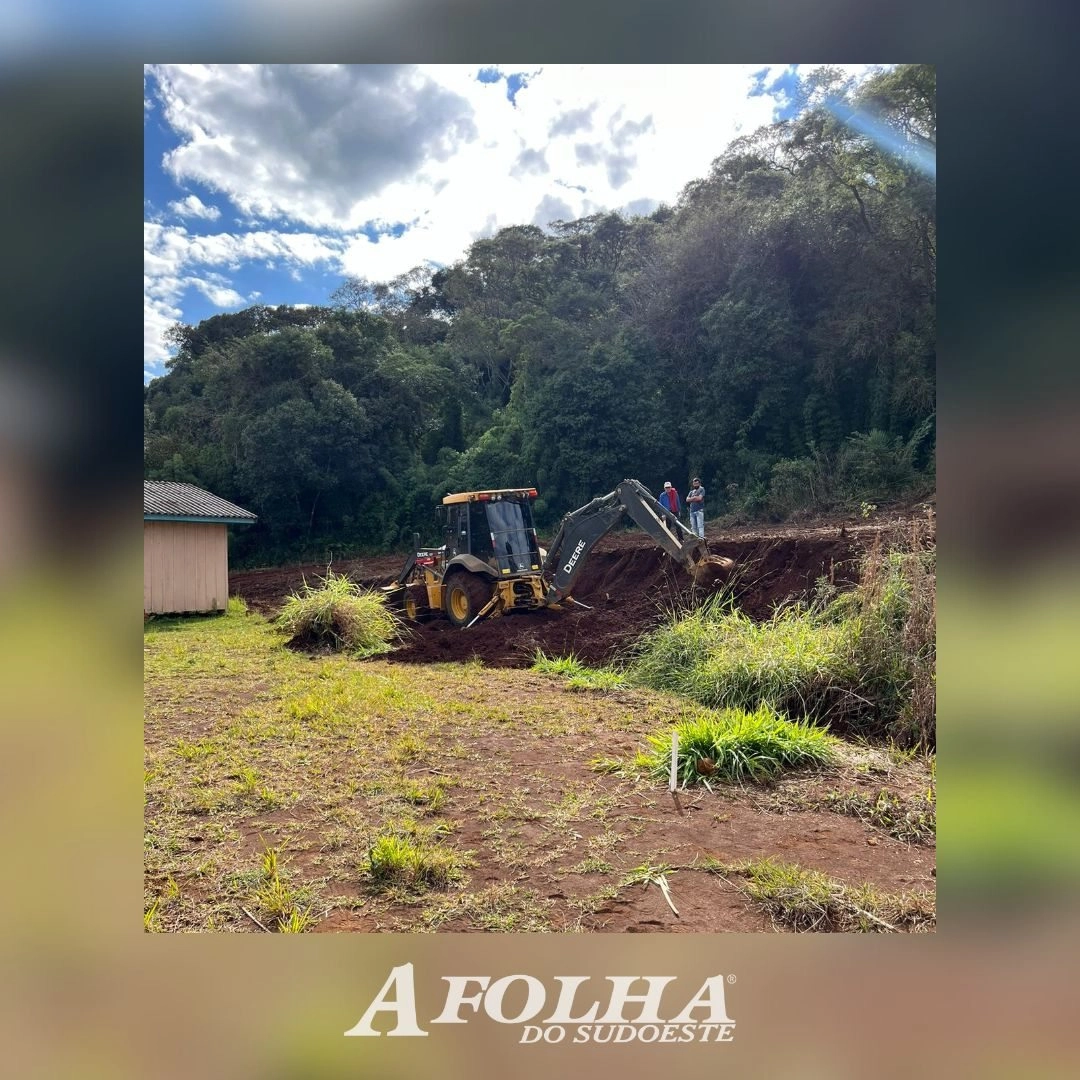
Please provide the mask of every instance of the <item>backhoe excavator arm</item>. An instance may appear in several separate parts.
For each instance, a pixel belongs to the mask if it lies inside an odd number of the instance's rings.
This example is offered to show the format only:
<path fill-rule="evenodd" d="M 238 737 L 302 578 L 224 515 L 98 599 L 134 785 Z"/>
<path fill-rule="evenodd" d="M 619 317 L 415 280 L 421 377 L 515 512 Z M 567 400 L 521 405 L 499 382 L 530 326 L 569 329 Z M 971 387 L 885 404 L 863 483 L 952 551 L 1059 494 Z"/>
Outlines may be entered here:
<path fill-rule="evenodd" d="M 699 565 L 711 558 L 706 543 L 680 523 L 678 518 L 662 507 L 638 480 L 625 479 L 611 492 L 566 515 L 563 519 L 543 566 L 544 576 L 549 580 L 548 603 L 555 603 L 569 594 L 589 553 L 595 544 L 626 515 L 663 549 L 696 577 Z"/>

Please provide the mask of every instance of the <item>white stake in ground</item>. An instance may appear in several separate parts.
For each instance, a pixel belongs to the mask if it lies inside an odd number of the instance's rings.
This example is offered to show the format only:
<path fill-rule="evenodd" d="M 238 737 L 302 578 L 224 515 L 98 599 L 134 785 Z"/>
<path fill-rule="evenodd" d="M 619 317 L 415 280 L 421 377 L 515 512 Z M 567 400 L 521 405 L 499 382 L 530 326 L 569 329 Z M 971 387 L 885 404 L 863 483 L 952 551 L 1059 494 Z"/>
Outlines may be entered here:
<path fill-rule="evenodd" d="M 672 742 L 670 772 L 669 783 L 669 789 L 678 812 L 681 816 L 683 812 L 676 789 L 677 762 L 678 754 L 678 731 L 673 729 L 672 734 Z"/>

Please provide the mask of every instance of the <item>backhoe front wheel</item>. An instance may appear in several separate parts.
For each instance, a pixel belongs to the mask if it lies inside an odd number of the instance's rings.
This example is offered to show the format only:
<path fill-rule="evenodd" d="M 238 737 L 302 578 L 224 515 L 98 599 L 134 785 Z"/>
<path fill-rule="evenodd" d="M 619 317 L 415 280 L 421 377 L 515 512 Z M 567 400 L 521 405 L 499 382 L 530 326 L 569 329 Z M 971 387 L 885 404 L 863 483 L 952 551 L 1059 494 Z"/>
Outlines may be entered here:
<path fill-rule="evenodd" d="M 489 582 L 477 575 L 467 572 L 460 572 L 455 574 L 446 582 L 444 604 L 447 617 L 455 626 L 462 627 L 467 626 L 490 601 L 492 596 L 492 588 Z"/>
<path fill-rule="evenodd" d="M 432 613 L 429 605 L 426 586 L 422 584 L 412 584 L 406 588 L 403 600 L 403 606 L 405 617 L 411 621 L 421 621 Z"/>

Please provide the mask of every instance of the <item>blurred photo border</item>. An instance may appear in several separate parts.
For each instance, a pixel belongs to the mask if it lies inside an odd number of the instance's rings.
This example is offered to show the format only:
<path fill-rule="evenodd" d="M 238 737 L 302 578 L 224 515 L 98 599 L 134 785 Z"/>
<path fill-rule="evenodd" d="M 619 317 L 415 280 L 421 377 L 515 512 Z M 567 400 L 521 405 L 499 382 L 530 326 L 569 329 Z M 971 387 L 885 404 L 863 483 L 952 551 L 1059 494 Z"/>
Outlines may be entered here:
<path fill-rule="evenodd" d="M 1075 951 L 1080 844 L 1076 839 L 1080 512 L 1075 143 L 1058 113 L 1069 90 L 1045 78 L 1067 60 L 1065 14 L 1011 20 L 976 5 L 890 9 L 889 18 L 840 0 L 752 15 L 708 4 L 555 6 L 513 14 L 489 4 L 237 4 L 154 21 L 123 4 L 98 4 L 95 28 L 54 20 L 50 31 L 9 35 L 0 82 L 4 136 L 0 334 L 0 656 L 5 690 L 0 742 L 5 994 L 0 1026 L 14 1073 L 133 1076 L 542 1075 L 605 1068 L 641 1077 L 674 1065 L 840 1076 L 968 1071 L 1063 1074 L 1077 1061 L 1064 957 Z M 404 55 L 450 63 L 526 56 L 532 62 L 740 62 L 814 58 L 935 63 L 940 97 L 938 478 L 939 594 L 939 926 L 933 935 L 369 936 L 145 935 L 142 930 L 142 693 L 136 597 L 142 561 L 135 504 L 141 460 L 140 394 L 143 64 L 178 55 L 216 61 L 340 60 L 343 52 L 359 63 Z M 479 1018 L 420 1039 L 344 1039 L 397 964 L 415 964 L 419 1009 L 432 1016 L 452 975 L 674 975 L 693 988 L 715 973 L 736 976 L 726 1002 L 738 1029 L 730 1045 L 516 1045 L 516 1031 Z"/>

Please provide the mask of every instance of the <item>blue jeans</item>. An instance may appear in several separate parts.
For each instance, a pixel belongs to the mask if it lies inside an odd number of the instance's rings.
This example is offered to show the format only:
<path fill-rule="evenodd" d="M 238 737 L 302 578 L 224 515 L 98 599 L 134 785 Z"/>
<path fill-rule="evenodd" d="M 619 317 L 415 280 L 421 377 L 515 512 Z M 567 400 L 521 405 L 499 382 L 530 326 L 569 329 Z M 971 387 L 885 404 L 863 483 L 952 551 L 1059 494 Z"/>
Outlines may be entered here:
<path fill-rule="evenodd" d="M 704 509 L 692 507 L 690 511 L 691 530 L 700 538 L 704 538 Z"/>

